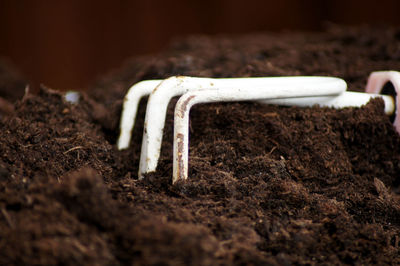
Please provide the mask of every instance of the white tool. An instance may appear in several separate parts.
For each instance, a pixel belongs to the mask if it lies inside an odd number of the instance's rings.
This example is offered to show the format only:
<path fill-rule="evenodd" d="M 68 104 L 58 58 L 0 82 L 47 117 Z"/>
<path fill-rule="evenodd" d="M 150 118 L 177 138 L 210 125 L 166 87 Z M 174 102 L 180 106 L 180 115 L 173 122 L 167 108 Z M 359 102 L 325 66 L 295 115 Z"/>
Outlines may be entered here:
<path fill-rule="evenodd" d="M 117 142 L 117 146 L 119 150 L 125 149 L 129 147 L 129 145 L 132 133 L 140 100 L 144 97 L 150 94 L 159 84 L 163 80 L 147 80 L 145 81 L 141 81 L 133 85 L 128 91 L 124 99 L 123 108 L 121 116 L 120 125 L 120 134 Z"/>
<path fill-rule="evenodd" d="M 218 79 L 183 77 L 172 77 L 165 80 L 155 80 L 143 81 L 132 86 L 125 98 L 121 120 L 121 133 L 118 142 L 118 148 L 123 149 L 128 147 L 137 110 L 137 106 L 141 98 L 151 93 L 147 106 L 139 171 L 139 178 L 148 173 L 156 170 L 161 147 L 162 135 L 168 103 L 172 97 L 189 92 L 185 97 L 193 96 L 198 90 L 201 96 L 207 91 L 213 95 L 206 99 L 214 99 L 211 101 L 220 101 L 214 96 L 221 95 L 220 100 L 224 101 L 257 100 L 264 103 L 272 104 L 306 106 L 318 105 L 338 108 L 352 106 L 360 106 L 367 103 L 373 97 L 382 97 L 385 103 L 385 112 L 390 115 L 394 110 L 393 98 L 387 96 L 350 92 L 344 92 L 346 88 L 345 82 L 341 79 L 328 77 L 284 77 L 262 78 L 242 78 Z M 187 175 L 187 154 L 181 157 L 177 151 L 181 150 L 176 142 L 174 155 L 174 182 L 181 178 L 186 179 Z M 199 102 L 193 102 L 192 98 L 178 101 L 177 110 L 186 104 L 187 107 Z M 175 132 L 174 142 L 183 137 Z M 176 114 L 174 127 L 179 119 Z M 184 123 L 181 132 L 186 132 Z M 186 111 L 188 118 L 190 108 Z M 185 161 L 175 160 L 179 157 Z M 180 145 L 189 144 L 184 141 Z M 257 90 L 262 94 L 256 94 Z M 183 168 L 178 166 L 183 164 Z M 221 91 L 219 94 L 215 91 Z M 381 79 L 382 75 L 377 78 Z"/>

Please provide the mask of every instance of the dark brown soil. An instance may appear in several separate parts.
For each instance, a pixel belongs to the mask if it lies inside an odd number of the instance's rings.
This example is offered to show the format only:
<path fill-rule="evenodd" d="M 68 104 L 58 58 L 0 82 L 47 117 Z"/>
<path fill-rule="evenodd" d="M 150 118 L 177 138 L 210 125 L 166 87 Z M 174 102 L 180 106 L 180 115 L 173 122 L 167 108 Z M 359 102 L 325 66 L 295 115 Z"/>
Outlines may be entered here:
<path fill-rule="evenodd" d="M 339 76 L 347 80 L 351 90 L 362 90 L 369 73 L 375 70 L 400 69 L 400 32 L 392 29 L 348 29 L 333 27 L 324 33 L 251 35 L 238 37 L 190 37 L 178 41 L 161 55 L 133 59 L 121 69 L 102 79 L 75 105 L 68 104 L 59 92 L 44 88 L 36 95 L 27 94 L 0 124 L 0 264 L 53 265 L 277 265 L 400 264 L 400 198 L 397 192 L 400 181 L 400 138 L 383 112 L 383 102 L 376 99 L 363 108 L 336 110 L 325 108 L 291 108 L 245 103 L 208 104 L 194 107 L 191 117 L 190 176 L 188 181 L 171 186 L 172 154 L 172 103 L 169 111 L 160 164 L 157 171 L 138 182 L 137 173 L 142 126 L 135 127 L 131 148 L 121 152 L 115 146 L 119 114 L 123 97 L 130 85 L 139 80 L 181 75 L 223 77 L 236 76 L 307 75 Z M 143 123 L 144 105 L 139 111 Z"/>

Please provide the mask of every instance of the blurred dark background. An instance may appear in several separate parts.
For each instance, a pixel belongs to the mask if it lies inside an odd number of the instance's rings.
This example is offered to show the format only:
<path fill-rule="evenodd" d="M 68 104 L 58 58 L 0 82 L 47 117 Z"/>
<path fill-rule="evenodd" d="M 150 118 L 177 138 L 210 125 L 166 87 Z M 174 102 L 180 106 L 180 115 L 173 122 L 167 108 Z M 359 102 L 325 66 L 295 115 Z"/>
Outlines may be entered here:
<path fill-rule="evenodd" d="M 157 52 L 164 48 L 173 37 L 191 34 L 208 34 L 231 33 L 235 34 L 265 31 L 299 30 L 316 31 L 323 29 L 326 22 L 349 25 L 372 24 L 388 25 L 400 27 L 400 0 L 382 0 L 378 1 L 368 0 L 283 0 L 273 1 L 251 0 L 180 0 L 158 1 L 154 0 L 130 1 L 112 1 L 100 0 L 94 1 L 72 0 L 66 1 L 26 0 L 0 0 L 0 55 L 9 58 L 33 84 L 43 83 L 55 89 L 84 89 L 97 77 L 116 67 L 120 66 L 126 58 L 137 55 Z"/>

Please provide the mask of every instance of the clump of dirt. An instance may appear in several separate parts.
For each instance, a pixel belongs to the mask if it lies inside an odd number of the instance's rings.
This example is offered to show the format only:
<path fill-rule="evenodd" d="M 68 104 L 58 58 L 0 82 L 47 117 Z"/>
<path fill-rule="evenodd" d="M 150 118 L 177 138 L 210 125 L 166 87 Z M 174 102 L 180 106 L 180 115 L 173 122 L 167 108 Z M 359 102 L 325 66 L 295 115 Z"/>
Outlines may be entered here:
<path fill-rule="evenodd" d="M 173 75 L 209 76 L 332 75 L 345 78 L 351 89 L 361 90 L 371 70 L 400 69 L 400 36 L 397 30 L 364 28 L 356 29 L 334 27 L 323 33 L 250 35 L 237 37 L 224 36 L 211 38 L 203 36 L 191 37 L 178 41 L 162 54 L 135 59 L 100 81 L 75 105 L 66 102 L 61 93 L 43 87 L 37 95 L 28 94 L 15 105 L 15 111 L 0 122 L 0 254 L 0 264 L 132 265 L 221 265 L 252 264 L 258 265 L 307 264 L 399 264 L 400 201 L 396 191 L 399 184 L 400 164 L 400 137 L 383 111 L 383 102 L 375 99 L 362 108 L 333 109 L 268 106 L 255 103 L 232 103 L 200 105 L 194 108 L 191 115 L 190 172 L 188 181 L 171 185 L 173 103 L 169 107 L 160 162 L 157 172 L 148 175 L 142 180 L 136 180 L 145 105 L 141 106 L 131 146 L 127 151 L 118 151 L 115 146 L 119 116 L 123 97 L 131 84 L 142 79 L 161 78 Z"/>

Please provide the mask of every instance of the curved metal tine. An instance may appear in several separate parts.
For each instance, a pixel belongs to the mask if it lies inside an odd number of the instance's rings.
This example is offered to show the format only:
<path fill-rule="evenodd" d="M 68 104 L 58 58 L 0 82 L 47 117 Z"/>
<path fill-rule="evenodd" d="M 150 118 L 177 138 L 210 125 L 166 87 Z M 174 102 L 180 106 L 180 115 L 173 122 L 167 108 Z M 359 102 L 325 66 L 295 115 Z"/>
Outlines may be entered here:
<path fill-rule="evenodd" d="M 148 95 L 159 85 L 162 80 L 145 80 L 147 81 L 142 81 L 135 84 L 130 88 L 124 98 L 123 106 L 121 115 L 120 126 L 120 133 L 119 137 L 117 141 L 117 146 L 120 151 L 129 147 L 130 139 L 131 141 L 132 130 L 134 126 L 139 103 L 142 97 L 144 97 Z"/>

